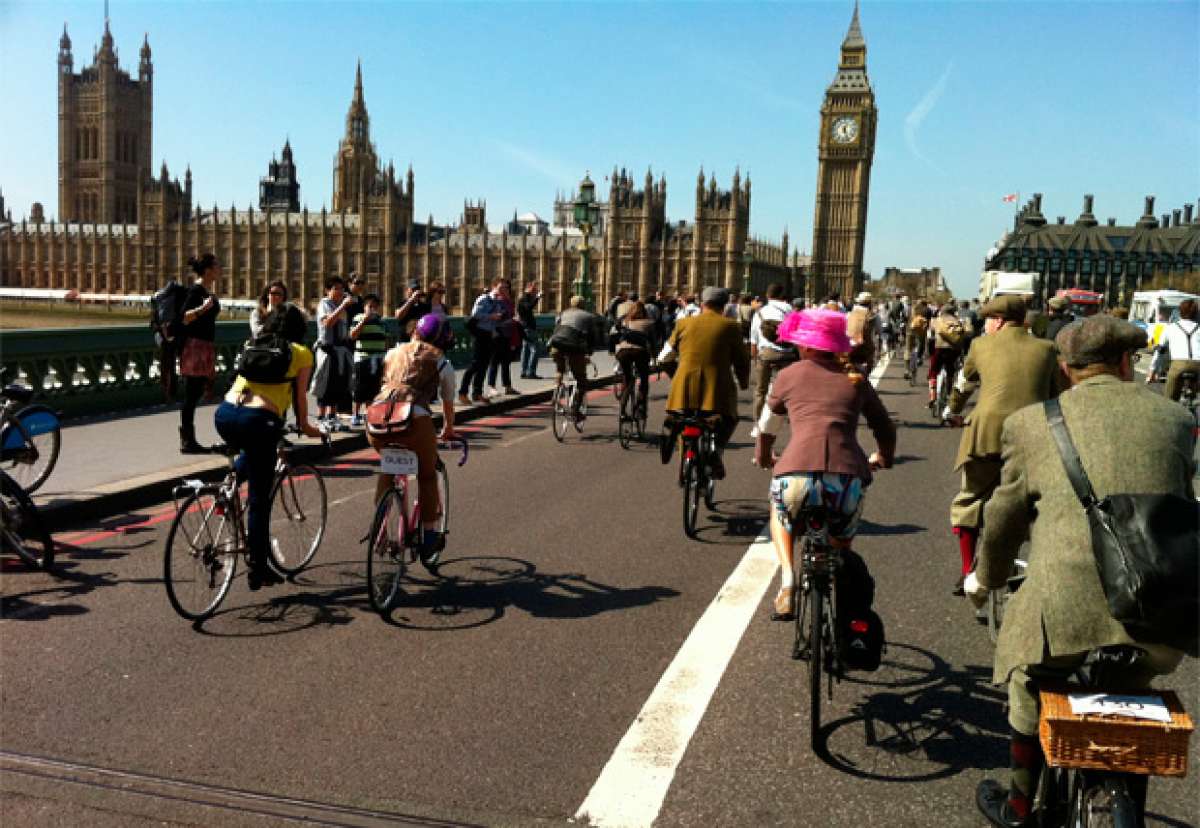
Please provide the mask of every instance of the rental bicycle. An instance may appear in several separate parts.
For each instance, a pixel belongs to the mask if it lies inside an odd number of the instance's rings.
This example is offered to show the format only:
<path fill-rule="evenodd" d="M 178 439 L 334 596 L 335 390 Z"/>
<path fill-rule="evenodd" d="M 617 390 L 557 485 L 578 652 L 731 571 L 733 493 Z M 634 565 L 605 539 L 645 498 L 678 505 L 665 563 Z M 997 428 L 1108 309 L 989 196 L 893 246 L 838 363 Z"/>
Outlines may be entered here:
<path fill-rule="evenodd" d="M 832 700 L 833 682 L 841 680 L 845 673 L 838 637 L 838 627 L 835 611 L 835 584 L 837 571 L 841 564 L 841 551 L 829 543 L 827 516 L 823 508 L 805 507 L 793 522 L 794 530 L 803 529 L 795 583 L 800 591 L 795 620 L 795 630 L 792 659 L 808 661 L 810 716 L 810 743 L 813 750 L 818 750 L 823 676 L 827 684 L 826 692 Z"/>
<path fill-rule="evenodd" d="M 33 398 L 33 389 L 17 384 L 7 384 L 0 391 L 0 396 L 4 401 L 0 409 L 0 468 L 11 476 L 27 494 L 31 494 L 39 488 L 51 474 L 59 455 L 61 446 L 61 428 L 58 414 L 45 405 L 27 403 Z"/>
<path fill-rule="evenodd" d="M 439 456 L 436 469 L 441 510 L 438 526 L 440 537 L 438 548 L 422 554 L 423 534 L 422 512 L 415 477 L 418 471 L 417 454 L 407 449 L 389 447 L 380 450 L 380 472 L 394 476 L 393 485 L 377 503 L 368 537 L 366 572 L 369 600 L 373 609 L 383 614 L 390 611 L 399 593 L 401 582 L 407 569 L 418 560 L 426 570 L 435 575 L 449 529 L 449 492 L 447 468 Z M 469 447 L 466 439 L 456 438 L 448 443 L 439 443 L 439 447 L 458 443 L 462 449 L 458 463 L 459 468 L 467 462 Z"/>
<path fill-rule="evenodd" d="M 197 622 L 212 616 L 226 596 L 235 574 L 239 554 L 249 562 L 245 507 L 233 463 L 238 451 L 227 451 L 230 470 L 219 484 L 190 479 L 175 487 L 176 514 L 167 537 L 164 558 L 164 580 L 169 601 L 180 617 Z M 328 518 L 327 492 L 320 471 L 308 464 L 292 465 L 289 458 L 291 443 L 281 438 L 271 497 L 270 540 L 270 561 L 283 575 L 294 576 L 310 563 L 323 538 Z M 329 436 L 323 438 L 328 450 Z"/>
<path fill-rule="evenodd" d="M 4 470 L 0 468 L 0 551 L 16 556 L 32 567 L 48 571 L 52 569 L 54 560 L 54 543 L 39 514 L 36 506 L 25 490 Z"/>
<path fill-rule="evenodd" d="M 569 426 L 574 426 L 577 433 L 582 433 L 583 425 L 588 413 L 587 395 L 583 393 L 573 374 L 568 370 L 563 376 L 562 381 L 557 384 L 553 393 L 552 408 L 552 430 L 557 441 L 563 443 Z M 594 378 L 598 373 L 595 364 L 589 357 L 587 363 L 591 367 Z"/>
<path fill-rule="evenodd" d="M 695 539 L 701 496 L 708 510 L 715 509 L 715 483 L 711 471 L 717 454 L 714 418 L 693 414 L 687 414 L 674 420 L 673 429 L 678 429 L 681 449 L 680 460 L 679 483 L 683 490 L 683 521 L 685 534 L 690 538 Z M 674 439 L 670 434 L 664 439 Z"/>

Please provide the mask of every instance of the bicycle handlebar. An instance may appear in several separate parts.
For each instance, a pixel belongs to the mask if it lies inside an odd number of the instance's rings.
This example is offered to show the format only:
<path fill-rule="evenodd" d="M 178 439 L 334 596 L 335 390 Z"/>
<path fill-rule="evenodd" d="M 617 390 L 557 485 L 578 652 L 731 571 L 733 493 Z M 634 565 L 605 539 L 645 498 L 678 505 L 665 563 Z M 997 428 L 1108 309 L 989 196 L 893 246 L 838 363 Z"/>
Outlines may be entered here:
<path fill-rule="evenodd" d="M 469 443 L 463 436 L 456 436 L 448 440 L 438 440 L 438 448 L 453 446 L 456 443 L 461 445 L 462 449 L 460 458 L 457 464 L 461 468 L 467 461 L 469 453 Z"/>

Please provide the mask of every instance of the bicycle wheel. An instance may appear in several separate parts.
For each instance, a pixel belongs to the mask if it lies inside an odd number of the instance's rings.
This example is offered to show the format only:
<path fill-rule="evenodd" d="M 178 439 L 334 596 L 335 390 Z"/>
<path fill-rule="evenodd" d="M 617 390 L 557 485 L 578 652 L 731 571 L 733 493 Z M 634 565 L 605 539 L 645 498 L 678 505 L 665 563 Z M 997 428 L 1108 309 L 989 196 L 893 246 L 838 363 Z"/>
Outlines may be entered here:
<path fill-rule="evenodd" d="M 1070 808 L 1066 824 L 1072 828 L 1135 828 L 1140 824 L 1138 810 L 1123 781 L 1118 775 L 1110 774 L 1101 777 L 1097 774 L 1075 770 L 1071 782 Z"/>
<path fill-rule="evenodd" d="M 572 388 L 571 396 L 573 401 L 577 399 L 578 403 L 578 414 L 571 419 L 577 433 L 582 433 L 584 421 L 588 414 L 588 406 L 587 395 L 581 389 L 577 383 Z"/>
<path fill-rule="evenodd" d="M 628 449 L 637 427 L 633 409 L 633 391 L 627 387 L 620 398 L 618 432 L 620 446 L 624 449 Z"/>
<path fill-rule="evenodd" d="M 169 601 L 177 613 L 186 620 L 197 621 L 210 617 L 227 594 L 235 573 L 239 541 L 235 527 L 224 508 L 221 496 L 211 492 L 193 492 L 182 502 L 167 537 L 164 558 L 164 581 Z"/>
<path fill-rule="evenodd" d="M 914 351 L 913 355 L 910 355 L 907 373 L 910 387 L 915 387 L 917 384 L 917 371 L 919 364 L 918 354 Z"/>
<path fill-rule="evenodd" d="M 637 429 L 638 440 L 645 439 L 647 427 L 648 409 L 648 402 L 645 396 L 639 394 L 637 403 L 635 416 Z"/>
<path fill-rule="evenodd" d="M 37 490 L 51 474 L 60 452 L 61 444 L 61 432 L 58 417 L 52 410 L 43 405 L 29 405 L 17 412 L 14 420 L 5 430 L 3 444 L 5 459 L 0 467 L 6 472 L 30 495 Z"/>
<path fill-rule="evenodd" d="M 562 383 L 557 386 L 554 393 L 552 408 L 552 430 L 557 441 L 563 442 L 570 420 L 569 406 L 571 390 L 571 386 L 566 383 Z"/>
<path fill-rule="evenodd" d="M 821 677 L 826 643 L 824 639 L 824 615 L 825 603 L 823 591 L 818 587 L 810 587 L 811 594 L 807 596 L 810 612 L 811 624 L 808 637 L 809 649 L 810 731 L 810 746 L 815 752 L 818 748 L 820 724 L 821 690 Z"/>
<path fill-rule="evenodd" d="M 368 595 L 372 608 L 381 613 L 387 612 L 394 602 L 406 564 L 408 527 L 403 495 L 394 487 L 388 491 L 378 504 L 371 527 L 367 553 L 367 571 Z"/>
<path fill-rule="evenodd" d="M 291 467 L 277 479 L 272 497 L 270 519 L 271 556 L 276 567 L 286 575 L 296 575 L 310 563 L 322 541 L 328 518 L 326 488 L 320 472 L 309 464 Z"/>
<path fill-rule="evenodd" d="M 696 537 L 696 526 L 699 509 L 699 503 L 701 495 L 701 487 L 699 465 L 695 460 L 684 460 L 683 522 L 686 536 L 693 539 Z"/>
<path fill-rule="evenodd" d="M 0 471 L 0 513 L 4 517 L 0 523 L 0 541 L 4 551 L 17 556 L 33 567 L 49 571 L 54 563 L 54 544 L 40 517 L 35 504 L 25 491 L 7 474 Z"/>

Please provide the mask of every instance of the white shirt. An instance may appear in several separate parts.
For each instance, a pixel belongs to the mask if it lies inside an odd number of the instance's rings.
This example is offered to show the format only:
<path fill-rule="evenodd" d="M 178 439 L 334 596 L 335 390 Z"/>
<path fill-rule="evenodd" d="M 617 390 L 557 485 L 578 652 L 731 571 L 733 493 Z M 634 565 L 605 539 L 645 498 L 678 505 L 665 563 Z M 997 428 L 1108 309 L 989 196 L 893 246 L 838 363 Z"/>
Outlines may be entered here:
<path fill-rule="evenodd" d="M 760 308 L 754 316 L 751 322 L 750 337 L 750 343 L 760 349 L 771 349 L 783 352 L 784 348 L 763 338 L 761 330 L 763 320 L 770 320 L 781 322 L 793 308 L 787 303 L 780 300 L 772 299 Z"/>
<path fill-rule="evenodd" d="M 440 362 L 439 369 L 439 399 L 443 401 L 449 400 L 453 401 L 457 390 L 456 381 L 456 373 L 448 358 L 443 357 Z M 414 416 L 431 416 L 430 410 L 424 406 L 416 405 L 412 408 Z"/>
<path fill-rule="evenodd" d="M 1164 338 L 1172 360 L 1195 360 L 1200 361 L 1200 323 L 1188 320 L 1180 320 L 1164 326 Z"/>
<path fill-rule="evenodd" d="M 687 305 L 680 313 L 678 318 L 686 318 L 699 315 L 701 312 L 701 307 L 697 304 L 693 303 Z"/>

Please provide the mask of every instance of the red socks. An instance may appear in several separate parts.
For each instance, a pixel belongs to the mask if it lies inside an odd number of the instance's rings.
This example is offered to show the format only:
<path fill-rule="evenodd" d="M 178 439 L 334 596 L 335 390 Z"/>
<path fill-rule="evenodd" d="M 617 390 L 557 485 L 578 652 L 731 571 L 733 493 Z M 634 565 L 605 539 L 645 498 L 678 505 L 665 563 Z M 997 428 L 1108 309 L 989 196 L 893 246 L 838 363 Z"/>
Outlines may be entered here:
<path fill-rule="evenodd" d="M 951 532 L 958 537 L 962 567 L 962 574 L 964 578 L 973 568 L 976 546 L 978 538 L 978 530 L 972 527 L 954 526 Z"/>

